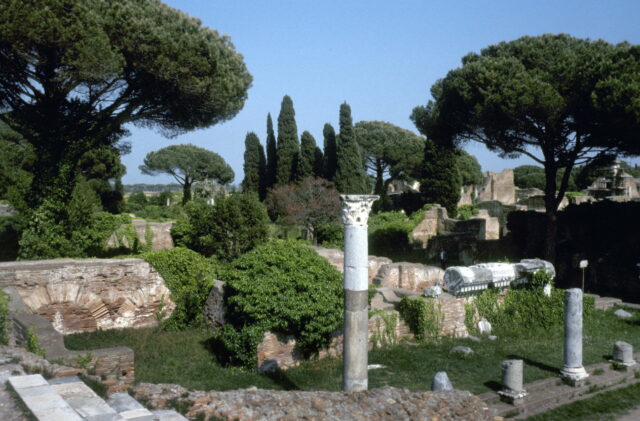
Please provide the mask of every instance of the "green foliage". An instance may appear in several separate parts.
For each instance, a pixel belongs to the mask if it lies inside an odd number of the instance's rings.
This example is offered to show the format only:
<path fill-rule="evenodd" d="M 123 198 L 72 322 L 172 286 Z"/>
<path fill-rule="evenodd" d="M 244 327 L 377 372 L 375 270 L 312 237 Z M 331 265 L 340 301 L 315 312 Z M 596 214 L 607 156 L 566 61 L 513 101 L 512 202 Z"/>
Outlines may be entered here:
<path fill-rule="evenodd" d="M 301 136 L 300 154 L 297 169 L 297 178 L 302 179 L 306 177 L 321 177 L 323 174 L 318 172 L 318 166 L 316 152 L 317 148 L 315 139 L 308 131 L 304 131 Z M 322 156 L 320 156 L 320 162 L 322 162 Z"/>
<path fill-rule="evenodd" d="M 277 147 L 276 138 L 274 132 L 272 119 L 270 113 L 268 113 L 267 120 L 267 128 L 266 151 L 266 159 L 265 182 L 265 189 L 267 190 L 271 188 L 276 184 L 277 162 Z"/>
<path fill-rule="evenodd" d="M 140 191 L 129 194 L 131 195 L 126 199 L 126 203 L 125 208 L 127 212 L 135 213 L 139 212 L 143 209 L 148 205 L 149 201 L 144 193 Z"/>
<path fill-rule="evenodd" d="M 286 184 L 296 179 L 297 171 L 299 148 L 299 143 L 295 118 L 295 113 L 292 100 L 289 96 L 285 95 L 282 100 L 280 112 L 278 119 L 277 153 L 276 166 L 276 184 Z"/>
<path fill-rule="evenodd" d="M 40 355 L 46 355 L 46 350 L 42 348 L 39 339 L 38 335 L 35 333 L 34 328 L 30 326 L 26 331 L 26 348 L 29 352 Z"/>
<path fill-rule="evenodd" d="M 219 337 L 227 350 L 231 362 L 255 367 L 256 347 L 266 330 L 294 336 L 304 355 L 315 353 L 329 342 L 332 334 L 342 325 L 343 303 L 341 274 L 313 250 L 295 242 L 276 240 L 263 245 L 235 260 L 222 278 L 227 284 L 225 295 L 227 324 Z"/>
<path fill-rule="evenodd" d="M 536 188 L 544 190 L 546 185 L 544 168 L 533 165 L 522 165 L 514 168 L 514 184 L 520 188 Z M 576 172 L 571 172 L 567 187 L 569 189 L 577 189 L 574 176 Z M 556 179 L 556 184 L 560 185 L 565 169 L 560 169 L 557 174 Z"/>
<path fill-rule="evenodd" d="M 249 192 L 257 194 L 263 201 L 266 195 L 266 160 L 264 150 L 257 135 L 250 131 L 246 136 L 245 141 L 244 163 L 243 167 L 244 171 L 244 178 L 241 184 L 243 192 Z"/>
<path fill-rule="evenodd" d="M 323 167 L 323 177 L 330 181 L 334 181 L 337 168 L 337 147 L 335 130 L 331 124 L 325 123 L 323 130 L 323 154 L 324 158 Z"/>
<path fill-rule="evenodd" d="M 424 203 L 436 203 L 446 208 L 450 217 L 455 217 L 457 204 L 460 198 L 461 182 L 461 177 L 456 164 L 456 149 L 440 146 L 431 141 L 425 142 L 424 159 L 420 191 Z"/>
<path fill-rule="evenodd" d="M 474 205 L 472 204 L 470 205 L 463 205 L 458 207 L 457 210 L 457 219 L 462 220 L 467 220 L 477 215 L 479 212 L 478 208 Z"/>
<path fill-rule="evenodd" d="M 476 306 L 472 303 L 465 303 L 464 305 L 465 313 L 464 322 L 467 329 L 468 333 L 474 335 L 478 335 L 479 331 L 477 325 L 477 315 Z"/>
<path fill-rule="evenodd" d="M 366 194 L 370 193 L 369 180 L 364 168 L 362 157 L 354 132 L 350 107 L 346 102 L 340 105 L 340 133 L 337 139 L 336 148 L 336 172 L 334 181 L 337 189 L 340 193 L 347 194 Z"/>
<path fill-rule="evenodd" d="M 533 275 L 528 283 L 508 290 L 502 301 L 499 299 L 500 295 L 496 289 L 490 288 L 486 290 L 476 298 L 475 303 L 479 316 L 486 319 L 491 323 L 493 328 L 504 331 L 527 330 L 539 328 L 548 329 L 562 326 L 564 310 L 564 291 L 553 288 L 550 296 L 546 296 L 543 291 L 544 286 L 551 283 L 551 276 L 544 271 L 538 271 Z M 592 296 L 584 296 L 583 313 L 585 319 L 592 317 L 595 310 L 595 302 Z"/>
<path fill-rule="evenodd" d="M 171 293 L 171 298 L 177 305 L 170 318 L 163 322 L 163 327 L 172 330 L 178 330 L 193 326 L 197 326 L 203 324 L 203 307 L 215 279 L 219 274 L 218 266 L 213 260 L 204 258 L 200 254 L 181 247 L 151 252 L 144 254 L 143 258 L 156 269 L 165 281 Z"/>
<path fill-rule="evenodd" d="M 419 173 L 422 162 L 422 153 L 424 149 L 424 139 L 409 131 L 386 122 L 376 121 L 360 121 L 354 127 L 354 132 L 357 142 L 361 149 L 367 172 L 375 178 L 374 194 L 386 194 L 386 187 L 393 179 L 410 179 Z"/>
<path fill-rule="evenodd" d="M 407 251 L 411 249 L 412 238 L 411 235 L 413 230 L 424 218 L 425 212 L 431 208 L 432 204 L 428 204 L 412 214 L 409 218 L 405 213 L 398 211 L 380 212 L 373 215 L 368 219 L 369 246 L 372 253 L 378 253 L 384 255 L 390 252 Z"/>
<path fill-rule="evenodd" d="M 33 1 L 27 8 L 21 0 L 9 0 L 2 3 L 0 19 L 3 24 L 0 34 L 1 102 L 3 121 L 21 133 L 34 150 L 36 159 L 32 170 L 33 179 L 27 196 L 30 207 L 38 208 L 46 198 L 67 201 L 79 174 L 78 163 L 85 153 L 104 146 L 127 149 L 127 144 L 117 144 L 128 133 L 124 126 L 133 123 L 155 128 L 168 135 L 206 127 L 233 118 L 243 106 L 251 80 L 241 55 L 236 52 L 228 37 L 202 26 L 201 22 L 158 1 L 119 0 L 115 2 L 59 0 Z"/>
<path fill-rule="evenodd" d="M 433 100 L 423 107 L 415 107 L 411 117 L 420 132 L 443 145 L 457 145 L 471 140 L 483 143 L 502 157 L 514 158 L 524 154 L 545 166 L 544 192 L 550 200 L 545 201 L 548 223 L 546 228 L 545 257 L 555 260 L 557 237 L 556 212 L 569 186 L 571 171 L 579 164 L 622 152 L 634 154 L 640 153 L 640 144 L 637 140 L 637 129 L 640 125 L 640 104 L 636 100 L 640 95 L 640 58 L 636 46 L 625 43 L 613 45 L 601 40 L 578 39 L 565 34 L 546 34 L 539 36 L 525 36 L 511 42 L 501 42 L 465 56 L 460 67 L 451 71 L 431 87 Z M 556 177 L 565 171 L 559 184 Z"/>
<path fill-rule="evenodd" d="M 581 192 L 569 191 L 565 193 L 565 197 L 566 197 L 569 199 L 584 196 L 584 193 Z"/>
<path fill-rule="evenodd" d="M 8 345 L 10 336 L 11 322 L 11 318 L 9 312 L 9 296 L 0 290 L 0 345 Z"/>
<path fill-rule="evenodd" d="M 434 298 L 414 297 L 404 296 L 397 307 L 400 314 L 416 337 L 418 341 L 436 340 L 440 337 L 443 317 L 440 305 Z"/>
<path fill-rule="evenodd" d="M 344 245 L 344 228 L 341 224 L 335 223 L 333 224 L 323 224 L 319 225 L 316 229 L 316 236 L 318 244 L 323 247 L 330 248 L 335 248 L 342 249 Z"/>
<path fill-rule="evenodd" d="M 375 321 L 375 325 L 374 330 L 371 334 L 371 338 L 370 340 L 374 349 L 384 347 L 396 345 L 398 342 L 396 327 L 398 320 L 397 314 L 394 312 L 386 312 L 383 310 L 372 311 L 369 317 L 378 316 Z"/>
<path fill-rule="evenodd" d="M 461 176 L 461 184 L 464 186 L 482 184 L 484 178 L 481 167 L 475 156 L 474 156 L 459 148 L 456 159 L 456 165 Z"/>
<path fill-rule="evenodd" d="M 171 231 L 175 244 L 191 249 L 206 256 L 214 256 L 223 261 L 229 261 L 234 259 L 266 241 L 268 232 L 267 227 L 268 216 L 265 207 L 259 201 L 257 197 L 249 194 L 234 194 L 227 197 L 220 196 L 212 207 L 200 201 L 191 202 L 184 207 L 188 218 L 179 220 Z"/>
<path fill-rule="evenodd" d="M 154 175 L 165 173 L 174 177 L 183 187 L 183 204 L 191 199 L 191 186 L 195 181 L 214 180 L 222 185 L 232 182 L 235 175 L 232 169 L 221 156 L 214 152 L 189 144 L 172 145 L 147 154 L 144 160 L 144 164 L 139 167 L 143 174 Z"/>
<path fill-rule="evenodd" d="M 18 253 L 18 244 L 20 237 L 20 233 L 21 229 L 19 225 L 19 219 L 15 217 L 6 217 L 0 216 L 0 261 L 11 261 L 16 260 Z"/>
<path fill-rule="evenodd" d="M 42 205 L 29 214 L 29 221 L 19 241 L 19 251 L 18 258 L 23 259 L 48 259 L 60 257 L 98 257 L 104 254 L 106 245 L 108 239 L 122 223 L 128 222 L 128 217 L 123 217 L 100 211 L 100 201 L 96 193 L 84 182 L 79 182 L 74 190 L 68 207 L 62 209 L 58 202 L 45 200 Z"/>

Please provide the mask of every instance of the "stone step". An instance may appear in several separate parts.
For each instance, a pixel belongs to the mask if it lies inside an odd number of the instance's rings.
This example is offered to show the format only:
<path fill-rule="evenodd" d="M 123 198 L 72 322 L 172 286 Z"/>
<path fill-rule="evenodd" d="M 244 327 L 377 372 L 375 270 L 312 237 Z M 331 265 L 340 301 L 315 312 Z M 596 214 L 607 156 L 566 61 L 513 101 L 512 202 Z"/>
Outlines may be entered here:
<path fill-rule="evenodd" d="M 84 420 L 91 421 L 123 421 L 124 419 L 111 407 L 79 378 L 76 376 L 57 378 L 48 381 L 51 386 Z"/>
<path fill-rule="evenodd" d="M 157 419 L 152 412 L 147 409 L 132 397 L 126 393 L 114 393 L 108 398 L 107 403 L 123 418 L 128 421 L 157 421 Z"/>
<path fill-rule="evenodd" d="M 18 376 L 10 377 L 8 381 L 19 397 L 38 421 L 83 421 L 80 416 L 53 388 L 39 373 L 34 375 Z"/>

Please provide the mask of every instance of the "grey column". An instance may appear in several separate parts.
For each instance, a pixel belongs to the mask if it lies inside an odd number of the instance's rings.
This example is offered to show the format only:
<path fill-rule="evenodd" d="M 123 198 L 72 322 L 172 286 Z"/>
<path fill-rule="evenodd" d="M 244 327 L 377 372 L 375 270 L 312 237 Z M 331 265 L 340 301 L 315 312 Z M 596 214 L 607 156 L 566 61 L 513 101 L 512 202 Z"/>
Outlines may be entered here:
<path fill-rule="evenodd" d="M 368 374 L 367 370 L 368 360 L 368 243 L 367 222 L 372 203 L 379 197 L 371 195 L 341 195 L 342 207 L 342 216 L 344 224 L 344 301 L 345 306 L 344 317 L 343 366 L 343 391 L 362 391 L 368 389 Z"/>
<path fill-rule="evenodd" d="M 561 376 L 570 383 L 574 385 L 581 380 L 585 379 L 588 375 L 582 364 L 582 342 L 583 320 L 583 294 L 581 289 L 577 288 L 566 290 L 564 301 L 564 365 L 561 371 Z"/>

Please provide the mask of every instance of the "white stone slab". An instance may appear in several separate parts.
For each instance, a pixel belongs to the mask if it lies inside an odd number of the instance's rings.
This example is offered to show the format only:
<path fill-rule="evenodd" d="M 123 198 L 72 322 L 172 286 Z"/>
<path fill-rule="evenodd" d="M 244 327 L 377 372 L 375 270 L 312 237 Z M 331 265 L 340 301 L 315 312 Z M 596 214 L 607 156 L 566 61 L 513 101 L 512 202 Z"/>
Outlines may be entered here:
<path fill-rule="evenodd" d="M 82 421 L 82 419 L 66 401 L 45 381 L 41 384 L 44 379 L 39 375 L 14 377 L 8 379 L 20 398 L 38 421 Z M 23 377 L 32 377 L 26 379 Z"/>
<path fill-rule="evenodd" d="M 47 381 L 39 374 L 33 374 L 35 375 L 15 376 L 9 378 L 9 381 L 15 390 L 38 386 L 48 385 Z"/>
<path fill-rule="evenodd" d="M 114 421 L 122 419 L 115 410 L 111 407 L 89 387 L 81 381 L 75 381 L 71 382 L 59 382 L 51 386 L 73 409 L 85 419 L 91 421 Z"/>

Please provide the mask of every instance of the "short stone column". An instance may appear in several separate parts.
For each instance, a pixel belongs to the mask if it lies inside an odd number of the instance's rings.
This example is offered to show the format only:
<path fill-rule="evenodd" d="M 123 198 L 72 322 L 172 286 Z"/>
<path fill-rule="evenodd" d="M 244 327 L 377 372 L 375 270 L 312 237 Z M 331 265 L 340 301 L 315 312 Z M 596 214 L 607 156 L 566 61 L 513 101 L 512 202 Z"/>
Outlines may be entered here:
<path fill-rule="evenodd" d="M 502 369 L 503 389 L 498 392 L 502 400 L 517 406 L 522 403 L 524 399 L 528 394 L 523 388 L 523 360 L 515 359 L 513 360 L 506 360 L 502 362 Z"/>
<path fill-rule="evenodd" d="M 368 389 L 368 374 L 367 370 L 368 356 L 368 228 L 367 222 L 372 203 L 380 197 L 372 195 L 341 195 L 342 209 L 342 216 L 344 224 L 344 297 L 345 301 L 344 318 L 343 363 L 343 391 L 362 391 Z"/>
<path fill-rule="evenodd" d="M 577 288 L 566 290 L 564 301 L 564 365 L 560 373 L 564 381 L 573 386 L 579 385 L 582 380 L 586 379 L 588 375 L 582 364 L 582 342 L 583 320 L 583 294 L 581 289 Z"/>
<path fill-rule="evenodd" d="M 630 344 L 622 341 L 618 341 L 614 343 L 613 354 L 613 362 L 624 365 L 629 367 L 633 366 L 637 363 L 633 358 L 633 346 Z"/>

